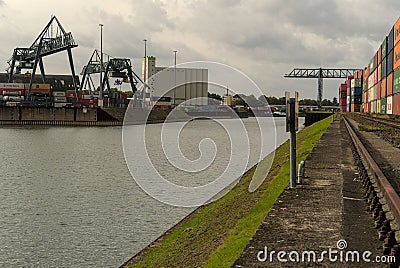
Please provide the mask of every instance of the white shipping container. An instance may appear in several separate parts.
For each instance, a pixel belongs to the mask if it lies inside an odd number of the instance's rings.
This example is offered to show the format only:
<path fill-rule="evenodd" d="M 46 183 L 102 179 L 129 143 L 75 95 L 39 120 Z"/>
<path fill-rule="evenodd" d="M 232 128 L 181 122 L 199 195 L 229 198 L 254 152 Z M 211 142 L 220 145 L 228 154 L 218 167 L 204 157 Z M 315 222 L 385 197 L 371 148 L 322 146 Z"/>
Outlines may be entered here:
<path fill-rule="evenodd" d="M 374 74 L 372 73 L 368 78 L 368 88 L 371 88 L 375 85 L 374 80 Z"/>
<path fill-rule="evenodd" d="M 371 104 L 371 113 L 376 113 L 377 111 L 377 102 L 376 101 L 372 101 Z"/>
<path fill-rule="evenodd" d="M 3 97 L 4 101 L 16 101 L 18 102 L 24 100 L 24 96 L 5 96 Z"/>
<path fill-rule="evenodd" d="M 16 96 L 23 95 L 23 91 L 21 90 L 16 90 L 10 91 L 9 89 L 6 91 L 7 90 L 3 91 L 3 95 L 12 96 Z"/>
<path fill-rule="evenodd" d="M 352 79 L 351 82 L 351 88 L 357 88 L 361 87 L 361 79 L 357 78 L 356 79 Z"/>
<path fill-rule="evenodd" d="M 0 83 L 0 89 L 7 90 L 23 90 L 24 88 L 24 84 L 22 83 Z"/>
<path fill-rule="evenodd" d="M 56 92 L 53 92 L 53 96 L 56 97 L 65 97 L 66 93 L 65 92 L 61 92 L 60 91 Z"/>
<path fill-rule="evenodd" d="M 378 87 L 374 86 L 367 92 L 369 93 L 368 100 L 371 101 L 376 100 L 377 96 L 377 88 Z"/>
<path fill-rule="evenodd" d="M 347 96 L 346 104 L 349 105 L 350 103 L 351 97 L 349 96 Z"/>
<path fill-rule="evenodd" d="M 66 97 L 54 97 L 54 102 L 66 102 Z"/>
<path fill-rule="evenodd" d="M 12 102 L 8 101 L 10 102 L 6 102 L 6 106 L 9 106 L 14 107 L 18 105 L 20 103 L 18 102 Z"/>
<path fill-rule="evenodd" d="M 64 103 L 59 102 L 61 103 L 54 103 L 54 107 L 57 108 L 61 108 L 66 106 L 66 105 L 65 101 Z"/>
<path fill-rule="evenodd" d="M 393 96 L 389 96 L 388 98 L 387 96 L 387 104 L 386 113 L 389 114 L 393 114 Z"/>

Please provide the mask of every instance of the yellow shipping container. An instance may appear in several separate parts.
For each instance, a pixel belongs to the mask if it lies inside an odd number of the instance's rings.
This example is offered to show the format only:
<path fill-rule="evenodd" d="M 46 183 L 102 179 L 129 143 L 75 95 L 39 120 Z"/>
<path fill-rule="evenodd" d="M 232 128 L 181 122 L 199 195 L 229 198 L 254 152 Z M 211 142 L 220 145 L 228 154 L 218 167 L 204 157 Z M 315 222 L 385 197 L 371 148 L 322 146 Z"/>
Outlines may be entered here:
<path fill-rule="evenodd" d="M 378 100 L 377 101 L 376 113 L 379 113 L 380 115 L 381 111 L 381 100 L 380 99 Z"/>
<path fill-rule="evenodd" d="M 50 90 L 50 84 L 32 84 L 32 89 L 37 89 Z M 25 83 L 27 84 L 24 84 L 25 89 L 29 89 L 29 83 Z"/>

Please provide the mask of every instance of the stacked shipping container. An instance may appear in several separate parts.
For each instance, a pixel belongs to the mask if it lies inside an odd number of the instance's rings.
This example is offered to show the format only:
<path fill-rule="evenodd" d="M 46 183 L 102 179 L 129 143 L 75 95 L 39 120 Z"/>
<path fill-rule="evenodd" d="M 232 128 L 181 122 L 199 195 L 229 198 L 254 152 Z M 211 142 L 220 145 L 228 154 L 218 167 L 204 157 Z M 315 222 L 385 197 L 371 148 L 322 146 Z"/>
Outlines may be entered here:
<path fill-rule="evenodd" d="M 98 95 L 83 95 L 81 90 L 76 94 L 75 90 L 71 90 L 61 91 L 60 89 L 56 89 L 56 91 L 52 91 L 52 86 L 49 84 L 33 84 L 30 92 L 31 102 L 22 103 L 27 99 L 29 84 L 17 83 L 0 83 L 0 106 L 8 106 L 31 105 L 43 107 L 60 107 L 71 106 L 75 103 L 85 103 L 90 108 L 94 108 L 98 107 L 99 97 Z M 109 92 L 104 96 L 103 103 L 105 108 L 114 107 L 126 107 L 129 102 L 125 93 L 115 92 Z"/>
<path fill-rule="evenodd" d="M 339 102 L 340 108 L 342 112 L 346 112 L 347 110 L 347 85 L 346 83 L 342 83 L 339 88 Z"/>
<path fill-rule="evenodd" d="M 400 114 L 400 16 L 387 36 L 383 40 L 375 54 L 371 59 L 368 65 L 363 72 L 355 72 L 354 79 L 350 78 L 346 79 L 346 84 L 350 83 L 350 93 L 347 89 L 347 99 L 350 95 L 350 101 L 347 101 L 348 106 L 346 111 L 353 112 L 362 111 L 368 113 L 391 114 Z M 358 109 L 358 93 L 361 93 L 361 101 L 362 105 Z M 341 99 L 343 95 L 339 95 Z"/>

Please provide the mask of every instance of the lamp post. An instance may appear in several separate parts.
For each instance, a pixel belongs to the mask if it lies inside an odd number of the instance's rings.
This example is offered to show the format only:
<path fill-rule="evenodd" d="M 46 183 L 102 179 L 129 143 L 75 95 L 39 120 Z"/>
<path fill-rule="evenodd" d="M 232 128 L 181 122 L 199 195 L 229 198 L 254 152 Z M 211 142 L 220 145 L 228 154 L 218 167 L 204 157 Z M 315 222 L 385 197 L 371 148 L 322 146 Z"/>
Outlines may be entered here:
<path fill-rule="evenodd" d="M 173 98 L 173 105 L 175 109 L 176 103 L 176 60 L 177 50 L 172 51 L 174 52 L 174 83 Z"/>
<path fill-rule="evenodd" d="M 100 92 L 99 96 L 100 102 L 100 107 L 102 107 L 103 95 L 103 85 L 102 81 L 103 71 L 103 36 L 103 27 L 104 25 L 100 23 L 99 25 L 100 27 L 100 62 Z"/>
<path fill-rule="evenodd" d="M 142 103 L 142 108 L 145 108 L 146 89 L 146 82 L 147 64 L 147 49 L 146 45 L 147 43 L 147 39 L 144 39 L 144 69 L 143 76 L 144 74 L 143 81 L 144 85 L 143 86 Z"/>

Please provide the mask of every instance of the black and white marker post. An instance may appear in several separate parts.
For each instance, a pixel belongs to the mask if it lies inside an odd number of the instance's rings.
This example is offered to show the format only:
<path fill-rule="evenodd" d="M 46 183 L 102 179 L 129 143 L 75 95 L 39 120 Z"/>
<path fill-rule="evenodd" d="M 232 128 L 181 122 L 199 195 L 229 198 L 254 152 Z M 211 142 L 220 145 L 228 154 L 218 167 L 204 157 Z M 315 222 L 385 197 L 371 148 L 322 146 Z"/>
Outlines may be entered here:
<path fill-rule="evenodd" d="M 290 132 L 290 188 L 296 188 L 296 132 L 298 129 L 298 92 L 295 92 L 295 98 L 290 98 L 290 93 L 285 91 L 286 103 L 286 132 Z"/>

